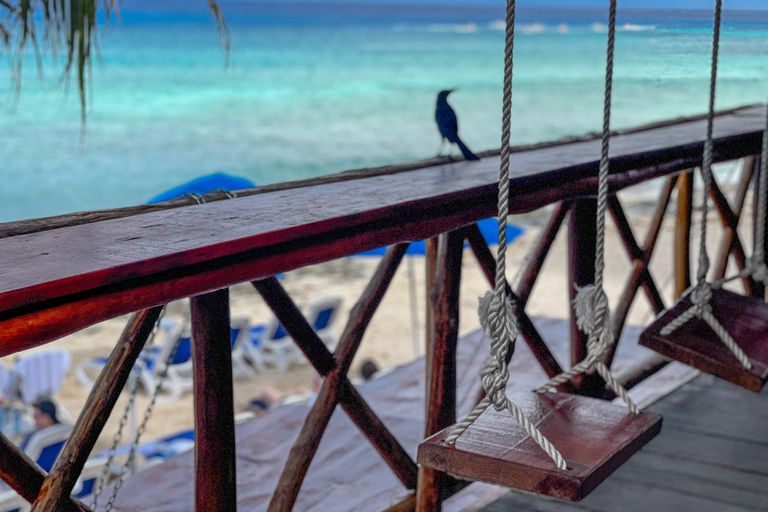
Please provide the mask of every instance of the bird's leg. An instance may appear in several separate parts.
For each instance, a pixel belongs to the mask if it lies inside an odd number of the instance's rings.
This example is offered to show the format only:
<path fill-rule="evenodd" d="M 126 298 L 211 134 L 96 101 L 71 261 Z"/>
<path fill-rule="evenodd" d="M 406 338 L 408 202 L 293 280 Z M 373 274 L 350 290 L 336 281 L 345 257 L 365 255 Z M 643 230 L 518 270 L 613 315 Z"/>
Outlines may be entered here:
<path fill-rule="evenodd" d="M 444 136 L 441 140 L 438 148 L 436 157 L 441 157 L 445 140 Z"/>

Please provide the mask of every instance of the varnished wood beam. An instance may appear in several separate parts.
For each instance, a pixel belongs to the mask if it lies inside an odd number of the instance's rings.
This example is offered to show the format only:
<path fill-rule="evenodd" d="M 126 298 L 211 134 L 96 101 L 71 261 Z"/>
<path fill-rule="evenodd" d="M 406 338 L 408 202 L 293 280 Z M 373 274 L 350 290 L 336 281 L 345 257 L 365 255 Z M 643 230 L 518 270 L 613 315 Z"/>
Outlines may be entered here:
<path fill-rule="evenodd" d="M 546 258 L 562 224 L 571 206 L 572 201 L 564 201 L 555 205 L 554 209 L 550 215 L 547 223 L 539 236 L 535 245 L 531 250 L 531 254 L 528 263 L 521 273 L 521 280 L 516 291 L 518 304 L 518 309 L 524 309 L 530 295 Z"/>
<path fill-rule="evenodd" d="M 459 309 L 459 294 L 463 245 L 465 234 L 464 230 L 457 230 L 440 235 L 438 244 L 437 269 L 431 295 L 433 314 L 433 326 L 431 358 L 427 362 L 428 376 L 427 413 L 425 429 L 426 438 L 455 422 L 456 406 L 456 353 L 458 337 Z M 417 493 L 417 511 L 422 512 L 432 512 L 440 510 L 442 487 L 446 476 L 429 468 L 421 467 L 419 471 Z"/>
<path fill-rule="evenodd" d="M 634 268 L 614 313 L 614 335 L 615 343 L 610 347 L 605 363 L 610 367 L 616 352 L 626 319 L 638 289 L 642 285 L 655 313 L 659 313 L 664 310 L 665 306 L 648 267 L 663 223 L 665 213 L 676 181 L 675 176 L 667 179 L 663 188 L 642 249 L 637 243 L 619 200 L 616 196 L 610 196 L 609 201 L 609 210 L 616 224 L 628 254 L 633 261 Z"/>
<path fill-rule="evenodd" d="M 235 511 L 237 507 L 236 490 L 236 470 L 231 343 L 228 288 L 191 298 L 192 347 L 194 378 L 195 433 L 195 509 L 214 512 Z"/>
<path fill-rule="evenodd" d="M 34 503 L 38 496 L 45 477 L 44 471 L 22 451 L 7 439 L 4 434 L 0 433 L 0 477 L 5 482 L 15 491 L 30 503 Z M 73 497 L 62 504 L 60 510 L 64 512 L 89 512 L 88 508 Z"/>
<path fill-rule="evenodd" d="M 677 181 L 677 206 L 674 249 L 675 294 L 676 298 L 681 296 L 691 285 L 690 272 L 690 235 L 692 215 L 694 170 L 689 170 L 679 175 Z"/>
<path fill-rule="evenodd" d="M 577 325 L 575 309 L 573 303 L 577 293 L 577 288 L 593 284 L 595 279 L 596 231 L 595 225 L 597 214 L 597 201 L 593 199 L 583 199 L 574 203 L 569 214 L 568 228 L 569 254 L 569 283 L 568 290 L 569 294 L 571 357 L 571 366 L 575 365 L 587 357 L 588 352 L 587 347 L 588 335 L 581 331 Z M 581 375 L 572 380 L 579 394 L 596 397 L 602 395 L 605 390 L 605 382 L 596 372 L 590 375 Z"/>
<path fill-rule="evenodd" d="M 106 423 L 128 379 L 136 361 L 153 329 L 162 311 L 163 307 L 156 307 L 148 310 L 144 310 L 133 315 L 123 331 L 122 335 L 93 386 L 85 406 L 51 470 L 43 483 L 41 490 L 32 510 L 41 512 L 58 509 L 70 501 L 69 497 L 86 462 Z"/>

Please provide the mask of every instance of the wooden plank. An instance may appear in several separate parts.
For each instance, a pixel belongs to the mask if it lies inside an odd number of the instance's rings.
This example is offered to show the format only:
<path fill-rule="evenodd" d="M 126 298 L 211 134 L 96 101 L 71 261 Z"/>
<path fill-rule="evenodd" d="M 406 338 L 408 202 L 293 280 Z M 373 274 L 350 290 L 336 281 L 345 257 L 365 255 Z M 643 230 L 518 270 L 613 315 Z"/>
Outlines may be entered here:
<path fill-rule="evenodd" d="M 292 447 L 276 488 L 269 503 L 268 512 L 278 512 L 292 509 L 298 496 L 302 484 L 339 399 L 338 388 L 338 381 L 340 377 L 338 373 L 333 373 L 325 379 L 316 399 L 309 412 L 298 436 Z"/>
<path fill-rule="evenodd" d="M 702 319 L 694 318 L 670 335 L 662 336 L 660 330 L 692 305 L 689 297 L 681 301 L 642 333 L 640 340 L 641 345 L 654 350 L 665 356 L 685 363 L 729 381 L 752 391 L 760 391 L 768 378 L 768 305 L 763 300 L 742 296 L 720 289 L 714 291 L 710 302 L 714 315 L 749 357 L 752 364 L 752 369 L 746 370 L 709 326 Z"/>
<path fill-rule="evenodd" d="M 194 199 L 181 197 L 160 203 L 75 213 L 43 218 L 0 223 L 0 238 L 8 237 L 120 218 L 152 212 L 199 204 Z M 319 177 L 260 186 L 255 188 L 238 191 L 238 197 L 242 197 L 292 189 L 406 172 L 451 163 L 455 160 L 450 156 L 440 156 L 427 159 L 372 168 L 356 169 Z M 594 132 L 579 136 L 567 136 L 557 140 L 531 144 L 512 146 L 509 152 L 516 153 L 549 148 L 598 139 L 600 134 Z M 705 119 L 706 114 L 691 116 L 685 116 L 613 131 L 614 136 L 630 134 Z M 717 116 L 742 115 L 750 110 L 750 106 L 742 106 L 731 109 L 718 111 Z M 213 191 L 204 195 L 207 203 L 230 199 L 227 194 Z M 482 158 L 499 156 L 500 150 L 495 149 L 476 153 Z"/>
<path fill-rule="evenodd" d="M 454 447 L 443 443 L 454 427 L 443 430 L 420 445 L 418 455 L 418 463 L 461 477 L 503 485 L 563 499 L 581 500 L 661 430 L 661 417 L 651 413 L 641 413 L 638 417 L 628 414 L 626 408 L 600 400 L 560 393 L 536 394 L 516 394 L 511 398 L 548 439 L 556 446 L 566 460 L 569 470 L 559 471 L 548 456 L 515 421 L 508 411 L 499 412 L 490 407 L 457 441 Z"/>
<path fill-rule="evenodd" d="M 45 474 L 39 466 L 0 432 L 0 478 L 26 500 L 30 503 L 34 503 L 44 482 Z M 71 498 L 61 505 L 61 510 L 65 512 L 88 512 L 89 510 L 76 499 Z"/>
<path fill-rule="evenodd" d="M 192 347 L 194 378 L 195 434 L 195 506 L 197 510 L 216 511 L 235 511 L 237 507 L 236 486 L 235 443 L 231 347 L 229 308 L 229 289 L 222 290 L 191 298 Z"/>
<path fill-rule="evenodd" d="M 410 172 L 285 191 L 18 236 L 0 240 L 0 252 L 6 265 L 0 271 L 0 310 L 11 310 L 0 318 L 0 355 L 34 346 L 108 318 L 294 268 L 386 244 L 427 237 L 493 215 L 496 198 L 496 164 L 489 159 L 471 163 L 462 162 Z M 568 196 L 595 194 L 598 140 L 513 154 L 512 204 L 516 211 L 527 211 Z M 701 120 L 615 138 L 612 147 L 612 190 L 692 166 L 701 159 Z M 758 110 L 748 109 L 719 117 L 716 126 L 716 160 L 730 159 L 758 152 L 760 144 Z M 50 318 L 43 310 L 67 305 L 75 311 L 90 306 L 86 316 L 62 310 L 63 315 Z"/>
<path fill-rule="evenodd" d="M 459 298 L 462 256 L 465 230 L 459 230 L 440 235 L 437 250 L 437 266 L 434 284 L 431 291 L 432 315 L 431 327 L 432 331 L 430 338 L 432 342 L 427 361 L 427 412 L 425 424 L 425 436 L 429 436 L 454 422 L 456 415 L 456 354 L 458 339 L 459 315 Z M 441 511 L 442 491 L 448 477 L 427 466 L 419 468 L 416 504 L 416 511 L 421 512 L 437 512 Z"/>
<path fill-rule="evenodd" d="M 593 284 L 595 279 L 596 235 L 597 201 L 592 199 L 584 199 L 574 203 L 569 213 L 568 226 L 568 245 L 569 249 L 568 266 L 570 287 L 568 285 L 570 321 L 570 336 L 571 344 L 570 351 L 571 365 L 574 366 L 586 358 L 588 354 L 587 345 L 589 336 L 578 327 L 574 301 L 576 297 L 578 288 Z M 601 396 L 606 392 L 605 381 L 595 372 L 591 374 L 583 374 L 572 379 L 577 393 L 594 397 Z"/>
<path fill-rule="evenodd" d="M 694 170 L 679 174 L 677 182 L 677 217 L 675 227 L 674 263 L 675 273 L 675 297 L 680 297 L 690 286 L 690 235 L 692 215 Z"/>
<path fill-rule="evenodd" d="M 76 424 L 44 482 L 33 509 L 39 511 L 55 510 L 63 506 L 67 502 L 79 476 L 93 449 L 134 367 L 136 361 L 162 312 L 163 307 L 156 307 L 133 315 L 123 331 L 122 335 L 93 386 L 85 406 L 77 420 Z"/>

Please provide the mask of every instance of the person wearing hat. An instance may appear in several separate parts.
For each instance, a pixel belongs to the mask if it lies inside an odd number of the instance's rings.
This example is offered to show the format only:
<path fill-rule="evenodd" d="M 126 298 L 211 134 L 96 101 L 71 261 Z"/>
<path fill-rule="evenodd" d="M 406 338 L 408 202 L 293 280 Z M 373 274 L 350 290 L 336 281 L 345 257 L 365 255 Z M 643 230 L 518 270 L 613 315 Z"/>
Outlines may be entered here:
<path fill-rule="evenodd" d="M 56 406 L 51 400 L 41 400 L 33 404 L 33 413 L 35 428 L 36 429 L 26 435 L 19 444 L 19 448 L 23 451 L 31 438 L 36 432 L 60 423 L 57 417 L 57 411 Z"/>

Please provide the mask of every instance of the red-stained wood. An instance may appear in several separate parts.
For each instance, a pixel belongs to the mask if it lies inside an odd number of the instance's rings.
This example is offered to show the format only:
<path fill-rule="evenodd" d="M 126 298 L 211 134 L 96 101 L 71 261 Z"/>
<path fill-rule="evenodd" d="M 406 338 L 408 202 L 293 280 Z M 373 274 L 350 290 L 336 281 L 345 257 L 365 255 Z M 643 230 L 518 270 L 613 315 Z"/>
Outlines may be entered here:
<path fill-rule="evenodd" d="M 235 446 L 231 345 L 229 310 L 229 289 L 224 289 L 191 298 L 192 348 L 194 376 L 195 435 L 195 509 L 214 512 L 235 511 L 237 507 L 236 487 Z"/>
<path fill-rule="evenodd" d="M 292 338 L 321 376 L 325 376 L 336 367 L 336 361 L 331 353 L 306 320 L 299 309 L 274 276 L 263 280 L 253 281 L 252 283 L 283 326 L 286 331 Z"/>
<path fill-rule="evenodd" d="M 0 240 L 0 252 L 7 270 L 0 269 L 0 309 L 7 312 L 0 317 L 0 355 L 36 346 L 105 319 L 309 264 L 396 242 L 420 239 L 493 215 L 496 199 L 496 162 L 488 159 L 477 162 L 461 162 L 408 172 L 283 191 L 24 235 Z M 595 194 L 598 140 L 515 153 L 512 157 L 512 201 L 515 211 L 527 211 L 562 198 Z M 612 161 L 611 191 L 694 165 L 700 160 L 702 121 L 696 121 L 615 137 Z M 715 160 L 730 159 L 756 153 L 761 145 L 757 109 L 747 109 L 717 118 Z M 87 305 L 87 314 L 73 314 Z M 46 310 L 62 307 L 60 315 Z"/>
<path fill-rule="evenodd" d="M 516 313 L 519 331 L 531 349 L 537 360 L 550 378 L 563 372 L 561 368 L 539 333 L 526 313 L 523 306 L 525 302 L 516 296 L 507 285 L 507 291 L 517 304 Z M 495 285 L 496 262 L 479 229 L 476 225 L 470 225 L 465 230 L 466 238 L 486 277 L 491 287 Z M 511 351 L 508 355 L 508 359 L 512 357 Z"/>
<path fill-rule="evenodd" d="M 702 319 L 694 318 L 671 334 L 666 336 L 660 334 L 661 329 L 684 311 L 692 305 L 688 296 L 645 330 L 639 339 L 641 345 L 654 350 L 665 356 L 692 366 L 755 392 L 760 391 L 768 378 L 768 304 L 762 300 L 733 293 L 722 289 L 714 290 L 710 303 L 715 316 L 749 358 L 752 364 L 752 370 L 745 369 L 720 339 Z"/>
<path fill-rule="evenodd" d="M 499 412 L 491 407 L 459 438 L 454 446 L 446 445 L 444 441 L 455 427 L 449 427 L 419 445 L 418 462 L 423 465 L 465 478 L 503 485 L 567 500 L 580 500 L 588 494 L 661 430 L 661 416 L 645 412 L 635 416 L 628 413 L 626 407 L 595 399 L 560 393 L 535 394 L 525 393 L 510 397 L 562 454 L 568 466 L 566 471 L 559 470 L 548 456 L 515 421 L 508 411 Z"/>
<path fill-rule="evenodd" d="M 45 474 L 39 466 L 0 432 L 0 478 L 27 501 L 32 504 L 37 499 L 45 478 Z M 88 508 L 73 497 L 64 501 L 57 510 L 65 512 L 89 512 Z"/>
<path fill-rule="evenodd" d="M 298 437 L 294 443 L 278 483 L 270 501 L 267 512 L 280 512 L 292 509 L 295 503 L 307 472 L 337 404 L 339 400 L 338 385 L 340 374 L 332 372 L 324 381 L 315 401 L 308 413 Z"/>
<path fill-rule="evenodd" d="M 675 232 L 674 253 L 675 297 L 679 297 L 691 286 L 690 275 L 690 236 L 692 215 L 694 171 L 690 170 L 679 175 L 677 181 L 677 202 Z"/>
<path fill-rule="evenodd" d="M 295 446 L 273 498 L 270 510 L 281 510 L 292 505 L 295 501 L 307 470 L 332 412 L 339 400 L 347 413 L 406 486 L 413 489 L 416 483 L 416 466 L 399 443 L 355 390 L 347 384 L 346 373 L 367 326 L 407 248 L 407 244 L 400 244 L 389 248 L 372 279 L 355 308 L 338 347 L 339 360 L 344 366 L 339 365 L 276 279 L 272 278 L 253 282 L 256 287 L 289 334 L 303 351 L 318 372 L 327 378 L 321 391 L 322 401 L 312 409 L 299 440 Z"/>
<path fill-rule="evenodd" d="M 594 283 L 595 271 L 597 201 L 593 199 L 584 199 L 574 203 L 569 214 L 568 227 L 569 258 L 568 263 L 570 287 L 568 285 L 571 326 L 570 332 L 571 348 L 571 365 L 575 365 L 587 357 L 588 353 L 587 347 L 588 337 L 578 326 L 574 303 L 577 293 L 577 289 Z M 576 388 L 576 392 L 588 396 L 601 396 L 605 391 L 605 382 L 596 372 L 575 377 L 572 381 Z"/>
<path fill-rule="evenodd" d="M 437 268 L 437 257 L 438 237 L 433 237 L 424 240 L 425 244 L 425 364 L 425 396 L 429 396 L 431 388 L 431 363 L 434 344 L 434 312 L 432 298 L 432 290 L 435 283 Z M 429 401 L 425 399 L 424 406 L 425 407 L 424 414 L 425 419 L 429 414 Z"/>
<path fill-rule="evenodd" d="M 572 201 L 564 201 L 556 205 L 550 216 L 546 225 L 542 230 L 528 260 L 528 263 L 521 273 L 521 279 L 516 292 L 518 297 L 517 302 L 519 309 L 524 309 L 530 295 L 540 272 L 543 266 L 545 260 L 563 222 L 572 205 Z"/>
<path fill-rule="evenodd" d="M 727 199 L 720 189 L 714 178 L 712 180 L 710 194 L 720 215 L 724 229 L 724 233 L 718 257 L 716 261 L 714 279 L 721 279 L 725 274 L 729 255 L 733 254 L 739 270 L 743 270 L 746 265 L 746 255 L 737 231 L 739 218 L 749 184 L 749 179 L 746 175 L 742 175 L 736 199 L 736 208 L 732 209 Z M 747 294 L 751 294 L 752 279 L 744 278 L 744 284 Z"/>
<path fill-rule="evenodd" d="M 195 205 L 199 203 L 191 197 L 180 197 L 171 200 L 153 204 L 66 214 L 57 216 L 0 223 L 0 238 L 8 237 L 120 218 L 157 211 Z M 355 169 L 334 174 L 295 181 L 271 184 L 238 191 L 236 196 L 241 197 L 365 178 L 394 174 L 452 163 L 456 160 L 450 156 L 441 156 L 427 159 L 372 168 Z M 531 144 L 512 146 L 509 152 L 514 153 L 538 150 L 598 139 L 600 134 L 594 132 L 579 136 L 567 136 L 557 140 Z M 685 116 L 613 131 L 615 136 L 636 133 L 706 119 L 706 114 L 693 116 Z M 213 191 L 205 194 L 206 203 L 230 199 L 230 194 Z M 731 109 L 718 111 L 717 116 L 724 116 L 733 114 L 742 115 L 750 111 L 750 106 L 742 106 Z M 499 148 L 476 153 L 482 158 L 500 156 Z"/>
<path fill-rule="evenodd" d="M 37 511 L 57 510 L 69 501 L 69 496 L 120 395 L 128 379 L 136 361 L 153 329 L 162 311 L 163 307 L 157 307 L 134 314 L 126 326 L 122 335 L 93 386 L 85 406 L 51 470 L 44 481 L 39 495 L 32 510 Z"/>
<path fill-rule="evenodd" d="M 433 318 L 432 346 L 427 359 L 427 412 L 425 424 L 425 436 L 429 436 L 453 423 L 456 415 L 456 356 L 459 322 L 459 295 L 463 248 L 465 230 L 461 229 L 440 235 L 437 250 L 437 269 L 431 295 Z M 429 468 L 420 468 L 418 478 L 416 508 L 417 512 L 432 512 L 441 510 L 442 489 L 448 477 Z"/>
<path fill-rule="evenodd" d="M 637 244 L 628 221 L 617 197 L 612 195 L 609 199 L 609 210 L 616 224 L 627 251 L 633 261 L 634 268 L 613 316 L 614 320 L 614 339 L 619 341 L 630 309 L 639 288 L 642 285 L 656 315 L 666 308 L 648 268 L 662 226 L 669 201 L 676 181 L 676 177 L 669 177 L 663 187 L 657 207 L 642 248 Z M 617 341 L 610 347 L 605 362 L 610 366 L 614 358 L 618 345 Z"/>
<path fill-rule="evenodd" d="M 759 190 L 761 185 L 760 176 L 760 172 L 761 161 L 760 157 L 751 158 L 752 164 L 752 173 L 754 182 L 752 203 L 753 205 L 752 212 L 753 240 L 757 241 L 757 231 L 759 224 L 758 219 L 759 213 L 757 205 L 759 204 Z M 762 282 L 756 280 L 753 284 L 752 292 L 752 296 L 764 299 L 766 288 Z M 765 222 L 766 232 L 768 234 L 768 222 Z M 768 236 L 765 236 L 764 240 L 768 240 Z M 754 246 L 752 250 L 756 249 Z"/>

